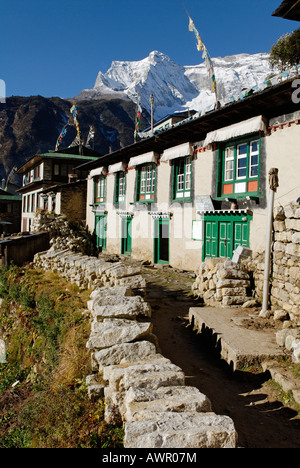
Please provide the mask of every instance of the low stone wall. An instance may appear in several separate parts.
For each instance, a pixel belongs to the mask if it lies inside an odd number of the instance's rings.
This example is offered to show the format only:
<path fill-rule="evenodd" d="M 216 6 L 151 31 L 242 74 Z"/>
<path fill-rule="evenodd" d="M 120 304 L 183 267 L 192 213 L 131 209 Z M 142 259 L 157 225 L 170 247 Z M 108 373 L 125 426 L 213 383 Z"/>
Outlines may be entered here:
<path fill-rule="evenodd" d="M 227 416 L 220 416 L 212 412 L 210 400 L 196 388 L 185 385 L 185 376 L 183 370 L 159 354 L 157 337 L 153 333 L 151 319 L 151 307 L 145 302 L 143 294 L 146 284 L 140 273 L 139 268 L 129 267 L 120 262 L 113 263 L 65 251 L 50 250 L 36 256 L 34 261 L 36 266 L 56 271 L 82 287 L 91 287 L 93 290 L 88 306 L 91 316 L 91 331 L 87 346 L 91 353 L 93 375 L 87 377 L 88 395 L 92 398 L 105 397 L 106 402 L 105 419 L 109 424 L 124 423 L 124 448 L 235 448 L 237 444 L 237 434 L 232 420 Z"/>
<path fill-rule="evenodd" d="M 202 299 L 207 305 L 218 306 L 227 306 L 248 304 L 251 299 L 251 282 L 249 272 L 242 265 L 233 263 L 229 258 L 207 258 L 201 264 L 197 272 L 195 281 L 192 286 L 192 290 L 195 297 Z"/>

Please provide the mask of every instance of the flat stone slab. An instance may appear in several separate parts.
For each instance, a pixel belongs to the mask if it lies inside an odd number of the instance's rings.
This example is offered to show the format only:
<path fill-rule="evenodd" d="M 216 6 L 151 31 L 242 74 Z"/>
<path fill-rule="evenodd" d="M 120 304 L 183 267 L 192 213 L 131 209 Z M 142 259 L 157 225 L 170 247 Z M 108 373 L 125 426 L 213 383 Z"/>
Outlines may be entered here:
<path fill-rule="evenodd" d="M 215 345 L 220 351 L 221 357 L 236 370 L 240 369 L 245 366 L 260 363 L 268 359 L 284 355 L 283 349 L 277 344 L 276 339 L 275 331 L 270 329 L 258 330 L 247 329 L 239 324 L 243 319 L 249 318 L 245 311 L 234 309 L 207 307 L 193 308 L 189 309 L 189 321 L 199 333 L 209 332 Z"/>
<path fill-rule="evenodd" d="M 97 362 L 99 366 L 99 370 L 103 370 L 106 366 L 118 365 L 126 363 L 133 363 L 138 362 L 156 354 L 156 346 L 148 341 L 139 341 L 132 343 L 124 343 L 120 344 L 98 351 L 94 352 L 94 358 Z"/>
<path fill-rule="evenodd" d="M 103 322 L 92 322 L 90 338 L 87 343 L 87 349 L 104 349 L 118 344 L 140 340 L 152 333 L 153 326 L 151 322 L 140 323 L 132 320 L 120 319 L 104 319 Z"/>
<path fill-rule="evenodd" d="M 150 305 L 146 302 L 139 296 L 127 297 L 123 297 L 119 298 L 116 296 L 104 296 L 102 299 L 98 298 L 94 301 L 91 312 L 95 319 L 99 320 L 103 320 L 105 318 L 117 318 L 134 319 L 138 317 L 144 317 L 151 318 L 151 309 Z"/>
<path fill-rule="evenodd" d="M 127 392 L 124 399 L 125 414 L 124 417 L 124 421 L 138 421 L 146 419 L 145 418 L 144 412 L 183 412 L 187 411 L 192 412 L 211 412 L 212 410 L 210 400 L 195 387 L 185 386 L 171 386 L 169 387 L 160 387 L 156 390 L 137 387 L 131 387 Z"/>
<path fill-rule="evenodd" d="M 124 438 L 124 448 L 230 448 L 236 448 L 237 444 L 237 434 L 232 420 L 226 416 L 219 416 L 214 413 L 208 413 L 186 412 L 182 413 L 162 412 L 156 413 L 149 413 L 149 420 L 126 422 L 124 426 L 125 435 Z"/>

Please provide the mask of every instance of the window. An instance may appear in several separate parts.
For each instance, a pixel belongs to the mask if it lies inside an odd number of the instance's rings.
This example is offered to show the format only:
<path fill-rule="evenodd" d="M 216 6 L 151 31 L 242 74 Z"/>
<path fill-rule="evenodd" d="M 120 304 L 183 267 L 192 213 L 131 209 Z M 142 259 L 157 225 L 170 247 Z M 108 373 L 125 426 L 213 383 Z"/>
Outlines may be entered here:
<path fill-rule="evenodd" d="M 31 212 L 34 212 L 35 210 L 35 194 L 32 194 L 31 197 Z"/>
<path fill-rule="evenodd" d="M 219 153 L 219 165 L 218 192 L 219 197 L 227 198 L 231 196 L 234 197 L 241 197 L 258 194 L 259 178 L 260 140 L 248 140 L 233 144 L 231 143 L 220 148 Z"/>
<path fill-rule="evenodd" d="M 173 200 L 190 200 L 191 198 L 192 171 L 192 160 L 191 156 L 186 156 L 188 157 L 180 158 L 174 160 L 173 171 Z"/>
<path fill-rule="evenodd" d="M 126 185 L 126 177 L 125 172 L 120 171 L 116 173 L 115 178 L 115 203 L 121 203 L 125 201 Z"/>
<path fill-rule="evenodd" d="M 40 179 L 40 166 L 38 166 L 34 168 L 33 173 L 34 173 L 33 176 L 34 180 L 36 180 Z"/>
<path fill-rule="evenodd" d="M 104 203 L 106 200 L 106 178 L 103 176 L 99 176 L 94 179 L 94 194 L 95 194 L 94 198 L 94 202 L 97 203 Z"/>
<path fill-rule="evenodd" d="M 137 201 L 144 202 L 153 202 L 155 197 L 156 173 L 156 164 L 148 164 L 138 167 L 138 184 L 137 197 Z"/>

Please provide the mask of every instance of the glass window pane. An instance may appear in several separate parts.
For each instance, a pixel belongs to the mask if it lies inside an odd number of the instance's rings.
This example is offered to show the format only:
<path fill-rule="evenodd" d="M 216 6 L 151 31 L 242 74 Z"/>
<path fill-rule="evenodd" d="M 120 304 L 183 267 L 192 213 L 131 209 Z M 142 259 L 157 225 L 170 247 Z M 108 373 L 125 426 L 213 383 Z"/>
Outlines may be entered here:
<path fill-rule="evenodd" d="M 238 148 L 238 155 L 246 155 L 247 153 L 247 144 L 241 144 L 243 145 L 239 145 Z"/>

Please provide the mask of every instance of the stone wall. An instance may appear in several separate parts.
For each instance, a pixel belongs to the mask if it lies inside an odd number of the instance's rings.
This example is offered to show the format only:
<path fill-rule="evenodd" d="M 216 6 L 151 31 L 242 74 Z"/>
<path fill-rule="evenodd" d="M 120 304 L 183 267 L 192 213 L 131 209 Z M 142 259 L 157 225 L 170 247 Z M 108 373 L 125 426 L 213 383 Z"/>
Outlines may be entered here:
<path fill-rule="evenodd" d="M 300 207 L 298 203 L 293 202 L 285 206 L 276 207 L 274 211 L 273 236 L 270 278 L 270 309 L 273 317 L 285 322 L 290 322 L 290 325 L 300 327 L 300 222 Z M 252 258 L 244 262 L 244 265 L 248 270 L 253 272 L 255 287 L 255 293 L 258 300 L 261 301 L 263 296 L 264 264 L 265 260 L 265 256 L 264 252 L 254 254 Z"/>
<path fill-rule="evenodd" d="M 35 266 L 56 271 L 81 287 L 88 287 L 92 289 L 90 300 L 87 305 L 91 316 L 91 331 L 87 346 L 91 350 L 92 369 L 93 373 L 87 379 L 88 394 L 92 399 L 104 396 L 106 401 L 105 420 L 111 424 L 124 424 L 124 448 L 235 448 L 237 444 L 237 434 L 232 420 L 227 416 L 220 416 L 212 412 L 210 400 L 196 388 L 185 385 L 184 371 L 159 353 L 157 337 L 153 333 L 151 319 L 151 308 L 144 298 L 146 284 L 139 267 L 127 266 L 121 262 L 109 261 L 103 258 L 94 258 L 75 253 L 68 250 L 51 249 L 35 256 Z"/>
<path fill-rule="evenodd" d="M 239 264 L 233 263 L 229 258 L 207 258 L 201 264 L 196 274 L 196 279 L 192 286 L 193 295 L 203 300 L 205 304 L 213 306 L 227 306 L 248 304 L 251 299 L 251 282 L 249 273 L 246 268 Z"/>

